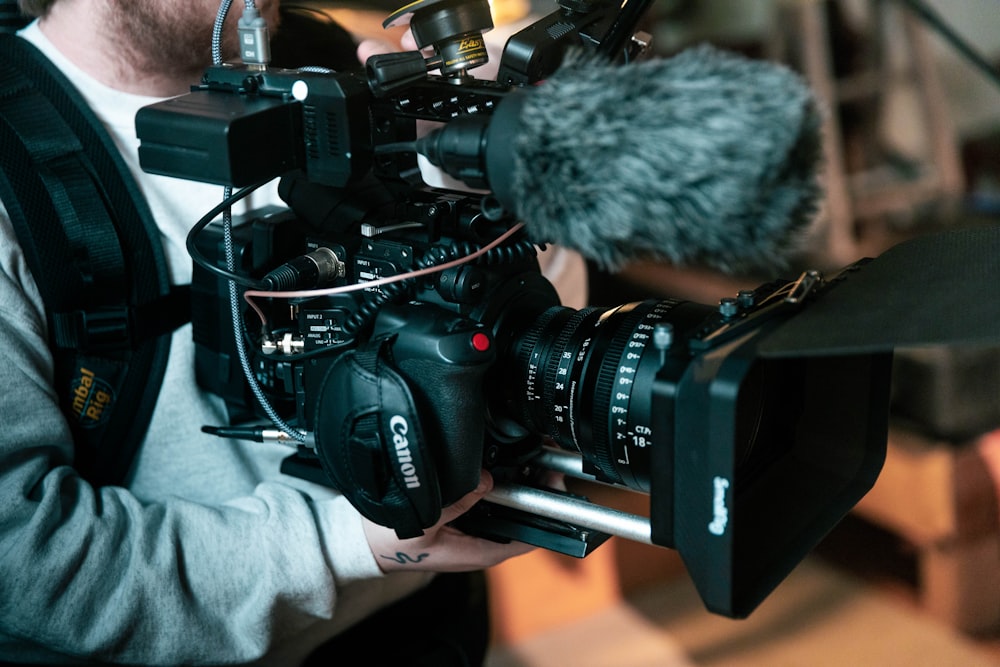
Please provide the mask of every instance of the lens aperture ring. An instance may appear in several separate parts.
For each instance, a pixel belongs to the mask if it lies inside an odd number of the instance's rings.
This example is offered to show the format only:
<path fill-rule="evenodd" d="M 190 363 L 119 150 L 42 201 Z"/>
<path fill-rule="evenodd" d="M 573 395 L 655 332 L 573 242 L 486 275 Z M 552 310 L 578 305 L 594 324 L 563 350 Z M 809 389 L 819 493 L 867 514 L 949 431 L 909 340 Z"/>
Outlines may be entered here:
<path fill-rule="evenodd" d="M 575 313 L 564 322 L 555 339 L 556 340 L 547 370 L 543 405 L 548 427 L 547 432 L 558 443 L 565 446 L 571 446 L 580 451 L 580 424 L 577 413 L 577 402 L 585 367 L 586 349 L 588 341 L 577 342 L 578 332 L 587 329 L 582 325 L 587 321 L 599 317 L 599 311 L 594 308 L 586 308 Z"/>
<path fill-rule="evenodd" d="M 550 336 L 545 335 L 553 321 L 561 322 L 568 317 L 565 308 L 558 306 L 547 309 L 540 315 L 529 329 L 522 334 L 515 349 L 517 368 L 522 369 L 523 374 L 524 402 L 515 402 L 521 406 L 518 415 L 521 422 L 537 432 L 543 432 L 544 422 L 539 420 L 537 415 L 543 410 L 544 372 L 553 342 Z"/>

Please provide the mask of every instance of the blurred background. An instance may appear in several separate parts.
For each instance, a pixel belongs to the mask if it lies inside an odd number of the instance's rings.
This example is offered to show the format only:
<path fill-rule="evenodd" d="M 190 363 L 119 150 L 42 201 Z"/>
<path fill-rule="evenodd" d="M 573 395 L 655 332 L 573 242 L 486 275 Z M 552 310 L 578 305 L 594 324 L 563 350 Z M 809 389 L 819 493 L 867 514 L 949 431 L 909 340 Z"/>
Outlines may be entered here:
<path fill-rule="evenodd" d="M 566 665 L 1000 665 L 1000 469 L 1000 352 L 995 348 L 898 350 L 895 358 L 891 432 L 887 462 L 876 486 L 824 542 L 747 620 L 730 620 L 705 612 L 676 552 L 614 539 L 583 560 L 538 552 L 492 571 L 496 644 L 491 667 Z M 645 27 L 656 55 L 666 57 L 701 42 L 790 65 L 805 76 L 825 105 L 825 164 L 821 177 L 828 197 L 795 268 L 837 269 L 862 257 L 873 257 L 905 238 L 942 228 L 1000 223 L 1000 3 L 994 0 L 908 2 L 875 0 L 657 0 Z M 591 268 L 590 301 L 598 305 L 615 305 L 631 298 L 678 297 L 711 304 L 776 276 L 734 276 L 640 261 L 611 276 Z M 630 493 L 582 486 L 578 491 L 602 503 L 642 514 L 649 502 Z M 535 0 L 525 10 L 548 13 L 555 3 Z"/>

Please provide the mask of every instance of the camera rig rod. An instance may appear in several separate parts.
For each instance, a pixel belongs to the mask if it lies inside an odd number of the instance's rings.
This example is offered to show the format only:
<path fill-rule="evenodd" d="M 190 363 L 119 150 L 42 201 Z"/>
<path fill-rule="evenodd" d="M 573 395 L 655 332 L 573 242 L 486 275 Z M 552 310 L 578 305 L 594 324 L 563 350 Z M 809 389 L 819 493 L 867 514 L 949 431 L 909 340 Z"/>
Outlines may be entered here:
<path fill-rule="evenodd" d="M 597 505 L 581 499 L 521 485 L 498 483 L 490 493 L 486 495 L 486 500 L 509 508 L 526 511 L 532 514 L 617 536 L 641 543 L 652 544 L 650 520 L 644 517 Z"/>

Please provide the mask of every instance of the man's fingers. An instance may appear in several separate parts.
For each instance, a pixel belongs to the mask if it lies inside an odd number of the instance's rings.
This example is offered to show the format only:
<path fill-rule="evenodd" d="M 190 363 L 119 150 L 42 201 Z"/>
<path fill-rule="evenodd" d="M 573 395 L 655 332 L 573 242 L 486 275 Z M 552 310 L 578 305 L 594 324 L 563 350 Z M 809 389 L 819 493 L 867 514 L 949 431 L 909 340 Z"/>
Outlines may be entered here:
<path fill-rule="evenodd" d="M 356 52 L 359 62 L 364 63 L 372 56 L 397 51 L 398 49 L 388 42 L 383 40 L 375 39 L 365 39 L 360 42 L 357 48 Z"/>
<path fill-rule="evenodd" d="M 475 489 L 447 507 L 443 508 L 439 524 L 447 524 L 468 511 L 488 493 L 493 487 L 493 479 L 489 472 L 482 470 L 480 476 L 479 484 Z"/>

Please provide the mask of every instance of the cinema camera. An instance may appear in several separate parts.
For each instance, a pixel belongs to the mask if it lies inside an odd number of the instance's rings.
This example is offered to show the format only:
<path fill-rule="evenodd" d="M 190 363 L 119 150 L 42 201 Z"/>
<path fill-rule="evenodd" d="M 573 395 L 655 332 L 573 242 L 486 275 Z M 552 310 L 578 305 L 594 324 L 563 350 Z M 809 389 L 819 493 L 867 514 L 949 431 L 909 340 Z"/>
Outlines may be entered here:
<path fill-rule="evenodd" d="M 207 225 L 223 208 L 207 214 L 188 240 L 196 262 L 194 328 L 199 383 L 228 400 L 234 424 L 278 416 L 284 430 L 274 437 L 298 445 L 282 469 L 338 488 L 368 517 L 409 537 L 438 520 L 440 509 L 475 488 L 483 465 L 494 473 L 498 487 L 460 523 L 464 530 L 497 539 L 518 539 L 582 558 L 611 535 L 679 550 L 708 609 L 734 618 L 749 614 L 872 486 L 885 456 L 891 352 L 789 355 L 760 353 L 767 339 L 842 283 L 810 273 L 760 286 L 713 306 L 668 299 L 576 311 L 562 306 L 522 229 L 484 193 L 426 187 L 414 154 L 397 148 L 415 139 L 417 120 L 442 122 L 473 113 L 488 114 L 510 90 L 550 76 L 570 47 L 619 60 L 639 56 L 642 41 L 633 34 L 650 1 L 560 0 L 558 9 L 509 39 L 495 80 L 476 80 L 468 71 L 486 61 L 482 32 L 492 28 L 487 0 L 420 0 L 389 16 L 386 25 L 408 20 L 420 47 L 435 51 L 378 56 L 362 69 L 338 72 L 228 64 L 211 67 L 192 94 L 143 109 L 136 120 L 145 171 L 242 188 L 282 176 L 280 191 L 291 208 L 258 212 L 222 231 Z M 555 470 L 647 495 L 650 517 L 629 515 L 534 483 L 544 470 Z M 239 308 L 237 333 L 227 315 L 230 279 L 246 289 L 252 308 Z M 221 435 L 266 437 L 272 432 L 234 426 L 210 429 Z M 244 370 L 235 341 L 249 349 Z M 258 393 L 274 412 L 262 411 Z"/>

